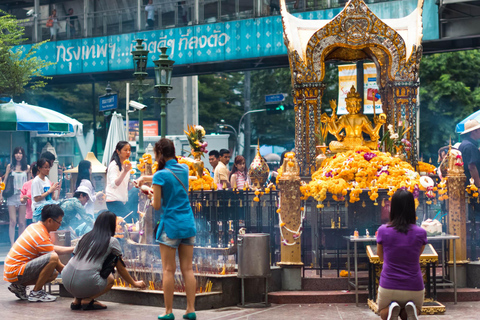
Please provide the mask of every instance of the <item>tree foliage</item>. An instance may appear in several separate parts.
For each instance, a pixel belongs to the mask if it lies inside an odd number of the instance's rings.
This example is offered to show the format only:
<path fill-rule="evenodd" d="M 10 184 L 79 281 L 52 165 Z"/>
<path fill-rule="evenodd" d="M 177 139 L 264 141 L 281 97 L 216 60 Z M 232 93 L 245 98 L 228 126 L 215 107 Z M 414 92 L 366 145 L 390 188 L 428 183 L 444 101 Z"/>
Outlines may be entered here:
<path fill-rule="evenodd" d="M 452 144 L 458 140 L 459 135 L 454 132 L 456 124 L 480 108 L 480 50 L 469 50 L 423 56 L 420 69 L 420 154 L 425 161 L 435 161 L 437 157 L 437 152 L 439 148 L 448 144 L 451 138 Z"/>
<path fill-rule="evenodd" d="M 295 133 L 295 115 L 294 110 L 287 110 L 281 114 L 271 115 L 267 115 L 264 113 L 260 113 L 252 115 L 252 143 L 256 143 L 256 138 L 260 139 L 261 144 L 284 146 L 289 149 L 294 147 Z M 280 93 L 286 93 L 289 95 L 286 100 L 286 104 L 293 104 L 291 74 L 289 67 L 279 69 L 269 69 L 252 71 L 251 82 L 251 89 L 252 109 L 258 109 L 265 108 L 265 95 Z M 326 86 L 322 99 L 322 111 L 330 110 L 328 101 L 332 99 L 337 99 L 338 95 L 338 70 L 336 64 L 326 64 L 326 73 L 324 78 L 324 82 Z"/>
<path fill-rule="evenodd" d="M 24 28 L 18 24 L 20 22 L 15 17 L 0 10 L 0 94 L 13 97 L 23 93 L 26 86 L 33 89 L 45 86 L 45 80 L 49 78 L 42 76 L 42 69 L 54 63 L 44 61 L 35 55 L 37 49 L 46 42 L 41 42 L 34 45 L 26 52 L 19 50 L 13 51 L 13 47 L 21 44 L 27 39 L 23 38 Z"/>
<path fill-rule="evenodd" d="M 243 99 L 243 81 L 244 77 L 243 73 L 216 73 L 218 74 L 200 75 L 198 79 L 199 119 L 199 123 L 209 132 L 217 132 L 216 124 L 223 119 L 225 123 L 231 125 L 236 128 L 239 121 L 244 112 Z"/>

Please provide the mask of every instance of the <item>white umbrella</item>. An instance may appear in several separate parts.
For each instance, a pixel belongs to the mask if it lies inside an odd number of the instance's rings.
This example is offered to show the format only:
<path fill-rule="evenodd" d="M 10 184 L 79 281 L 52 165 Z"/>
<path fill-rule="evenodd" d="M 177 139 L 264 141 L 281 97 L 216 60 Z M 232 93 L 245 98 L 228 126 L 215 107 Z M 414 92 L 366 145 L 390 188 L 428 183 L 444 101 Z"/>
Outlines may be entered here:
<path fill-rule="evenodd" d="M 127 140 L 122 114 L 114 112 L 112 115 L 111 121 L 108 133 L 104 151 L 102 160 L 102 164 L 108 167 L 109 162 L 112 155 L 118 142 Z"/>

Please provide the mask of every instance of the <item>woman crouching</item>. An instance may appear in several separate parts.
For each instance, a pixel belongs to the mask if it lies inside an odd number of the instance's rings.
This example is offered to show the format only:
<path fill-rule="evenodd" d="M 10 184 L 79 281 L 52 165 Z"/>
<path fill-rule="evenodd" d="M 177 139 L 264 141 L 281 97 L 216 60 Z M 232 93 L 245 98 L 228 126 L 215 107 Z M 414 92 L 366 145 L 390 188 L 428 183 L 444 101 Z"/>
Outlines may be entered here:
<path fill-rule="evenodd" d="M 144 281 L 135 281 L 130 275 L 126 269 L 122 259 L 122 251 L 118 240 L 114 238 L 116 225 L 116 215 L 109 211 L 105 211 L 98 216 L 95 222 L 93 229 L 82 237 L 73 251 L 74 256 L 65 267 L 62 273 L 62 277 L 64 288 L 75 297 L 71 305 L 71 310 L 92 310 L 105 309 L 108 307 L 94 300 L 109 291 L 112 287 L 114 283 L 114 278 L 112 272 L 114 272 L 113 266 L 115 266 L 120 275 L 127 282 L 136 288 L 146 288 Z M 107 258 L 112 269 L 104 268 L 102 269 Z"/>

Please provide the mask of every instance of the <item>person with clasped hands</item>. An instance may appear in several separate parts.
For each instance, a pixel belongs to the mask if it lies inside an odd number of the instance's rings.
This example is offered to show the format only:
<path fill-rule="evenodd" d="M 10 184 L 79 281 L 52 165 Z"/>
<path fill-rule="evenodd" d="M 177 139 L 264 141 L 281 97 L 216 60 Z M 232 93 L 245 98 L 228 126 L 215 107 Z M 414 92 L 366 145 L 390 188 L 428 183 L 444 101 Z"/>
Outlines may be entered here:
<path fill-rule="evenodd" d="M 399 315 L 402 320 L 416 320 L 422 308 L 424 297 L 424 283 L 419 260 L 427 242 L 427 236 L 425 230 L 416 225 L 415 201 L 412 193 L 403 189 L 398 189 L 391 198 L 390 222 L 379 227 L 377 234 L 377 253 L 383 265 L 379 283 L 377 303 L 380 317 L 384 320 L 397 319 Z"/>

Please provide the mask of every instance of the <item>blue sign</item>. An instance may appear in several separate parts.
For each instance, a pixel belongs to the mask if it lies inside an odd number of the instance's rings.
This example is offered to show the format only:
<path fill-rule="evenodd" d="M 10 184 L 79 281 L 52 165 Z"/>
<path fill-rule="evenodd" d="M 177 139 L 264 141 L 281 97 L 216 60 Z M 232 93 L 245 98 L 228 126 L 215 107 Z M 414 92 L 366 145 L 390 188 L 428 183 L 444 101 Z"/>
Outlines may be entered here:
<path fill-rule="evenodd" d="M 149 52 L 147 67 L 154 68 L 153 61 L 159 58 L 160 52 L 159 48 L 165 46 L 170 48 L 167 52 L 170 59 L 175 61 L 174 67 L 179 65 L 211 63 L 232 60 L 250 59 L 288 54 L 284 43 L 282 21 L 281 15 L 265 17 L 175 28 L 89 38 L 64 40 L 45 43 L 37 49 L 36 56 L 55 64 L 42 69 L 42 75 L 48 76 L 103 72 L 133 69 L 131 52 L 135 49 L 135 39 L 146 39 L 144 45 Z M 404 17 L 410 14 L 417 6 L 418 0 L 406 0 L 375 3 L 369 5 L 372 12 L 382 19 L 391 19 Z M 438 7 L 433 0 L 425 0 L 423 11 L 423 40 L 431 40 L 438 39 Z M 332 19 L 345 8 L 340 7 L 322 10 L 298 13 L 293 14 L 296 18 L 305 19 Z M 32 45 L 15 46 L 14 51 L 19 50 L 26 54 L 31 49 Z"/>
<path fill-rule="evenodd" d="M 265 104 L 268 104 L 281 102 L 285 100 L 285 98 L 286 94 L 273 94 L 269 95 L 265 95 Z"/>
<path fill-rule="evenodd" d="M 111 95 L 106 95 L 99 97 L 99 111 L 102 112 L 110 110 L 117 109 L 118 104 L 117 99 L 117 94 L 109 94 Z"/>

